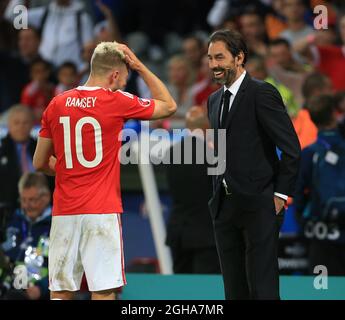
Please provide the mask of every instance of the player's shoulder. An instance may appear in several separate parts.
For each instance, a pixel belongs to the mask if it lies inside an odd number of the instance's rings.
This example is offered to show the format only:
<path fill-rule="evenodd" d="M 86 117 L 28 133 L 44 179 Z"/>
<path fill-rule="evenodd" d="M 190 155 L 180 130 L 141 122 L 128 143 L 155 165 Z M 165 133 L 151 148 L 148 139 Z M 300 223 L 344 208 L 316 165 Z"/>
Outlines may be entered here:
<path fill-rule="evenodd" d="M 114 94 L 116 96 L 120 98 L 122 97 L 123 98 L 127 98 L 134 99 L 135 97 L 135 95 L 128 92 L 124 91 L 120 89 L 119 89 L 115 91 Z"/>

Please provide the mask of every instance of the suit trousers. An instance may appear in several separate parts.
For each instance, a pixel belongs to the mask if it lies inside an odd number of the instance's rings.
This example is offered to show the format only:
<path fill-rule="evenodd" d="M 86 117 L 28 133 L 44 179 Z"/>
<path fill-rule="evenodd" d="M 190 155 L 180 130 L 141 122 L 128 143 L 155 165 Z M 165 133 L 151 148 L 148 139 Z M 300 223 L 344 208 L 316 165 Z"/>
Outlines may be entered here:
<path fill-rule="evenodd" d="M 171 249 L 173 261 L 173 270 L 175 274 L 221 274 L 218 255 L 215 246 L 207 248 L 184 248 L 180 245 L 172 245 Z"/>
<path fill-rule="evenodd" d="M 277 255 L 278 253 L 278 245 L 279 231 L 283 221 L 285 209 L 284 209 L 277 215 L 275 211 L 273 196 L 265 199 L 257 210 L 253 211 L 246 211 L 239 205 L 232 200 L 232 195 L 228 195 L 222 190 L 220 207 L 218 216 L 214 220 L 214 225 L 217 248 L 220 261 L 223 278 L 225 294 L 225 299 L 230 300 L 265 299 L 274 300 L 280 299 L 279 292 L 279 272 Z"/>

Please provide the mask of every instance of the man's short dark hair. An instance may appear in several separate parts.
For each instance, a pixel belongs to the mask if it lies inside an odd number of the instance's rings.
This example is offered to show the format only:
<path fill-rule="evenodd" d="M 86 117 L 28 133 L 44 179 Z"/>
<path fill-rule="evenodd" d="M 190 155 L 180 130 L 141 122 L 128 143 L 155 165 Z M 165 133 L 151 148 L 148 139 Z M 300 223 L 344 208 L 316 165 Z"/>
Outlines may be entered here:
<path fill-rule="evenodd" d="M 290 43 L 285 39 L 281 38 L 276 38 L 278 39 L 275 39 L 271 41 L 270 40 L 269 46 L 271 47 L 276 46 L 283 45 L 290 49 L 291 47 Z"/>
<path fill-rule="evenodd" d="M 214 32 L 210 37 L 208 45 L 215 42 L 220 41 L 224 42 L 227 48 L 231 53 L 233 57 L 237 57 L 242 51 L 244 55 L 243 66 L 244 66 L 247 60 L 248 52 L 247 46 L 241 34 L 238 32 L 234 30 L 229 30 L 223 29 L 225 30 L 219 30 Z"/>
<path fill-rule="evenodd" d="M 66 62 L 65 62 L 59 66 L 57 72 L 60 72 L 62 69 L 67 68 L 72 69 L 74 73 L 77 73 L 78 71 L 76 65 L 72 62 L 68 62 L 70 61 Z"/>
<path fill-rule="evenodd" d="M 22 175 L 18 183 L 19 194 L 20 193 L 21 194 L 24 189 L 27 189 L 33 187 L 37 188 L 39 190 L 40 194 L 50 194 L 50 191 L 48 181 L 44 174 L 39 172 L 27 172 Z"/>
<path fill-rule="evenodd" d="M 263 24 L 265 20 L 263 16 L 261 15 L 260 14 L 255 7 L 249 7 L 245 8 L 243 12 L 240 14 L 240 18 L 244 16 L 256 16 Z"/>
<path fill-rule="evenodd" d="M 334 119 L 335 103 L 335 99 L 333 95 L 325 94 L 317 96 L 311 98 L 308 105 L 308 109 L 310 113 L 310 116 L 315 125 L 319 128 L 325 127 L 326 126 L 331 125 Z"/>
<path fill-rule="evenodd" d="M 33 66 L 37 64 L 41 64 L 44 65 L 47 70 L 51 70 L 52 66 L 51 66 L 50 62 L 47 61 L 40 57 L 36 58 L 30 63 L 30 66 L 31 70 Z"/>
<path fill-rule="evenodd" d="M 315 72 L 310 74 L 306 77 L 302 86 L 302 93 L 305 99 L 306 100 L 307 100 L 312 96 L 314 92 L 319 90 L 321 91 L 325 85 L 329 80 L 327 76 L 323 74 L 318 72 Z"/>
<path fill-rule="evenodd" d="M 197 44 L 200 49 L 203 49 L 204 47 L 204 43 L 203 39 L 199 36 L 193 33 L 188 34 L 186 37 L 184 37 L 183 41 L 190 40 L 194 40 Z"/>

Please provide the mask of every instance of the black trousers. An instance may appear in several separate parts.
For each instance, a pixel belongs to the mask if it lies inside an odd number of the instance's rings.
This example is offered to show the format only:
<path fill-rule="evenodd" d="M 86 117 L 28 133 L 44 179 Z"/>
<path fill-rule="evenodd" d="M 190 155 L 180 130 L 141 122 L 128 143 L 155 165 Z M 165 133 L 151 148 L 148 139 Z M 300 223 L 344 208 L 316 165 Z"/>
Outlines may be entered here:
<path fill-rule="evenodd" d="M 173 261 L 173 270 L 175 274 L 219 274 L 221 273 L 217 251 L 216 247 L 200 248 L 185 248 L 180 245 L 172 245 L 171 249 Z"/>
<path fill-rule="evenodd" d="M 230 300 L 263 299 L 280 299 L 279 292 L 279 274 L 277 254 L 278 245 L 279 231 L 283 221 L 285 209 L 276 216 L 273 198 L 268 197 L 263 203 L 257 211 L 248 211 L 242 210 L 238 204 L 235 205 L 231 195 L 227 196 L 223 192 L 221 202 L 219 214 L 214 221 L 214 225 L 217 248 L 220 260 L 225 292 L 225 299 Z"/>

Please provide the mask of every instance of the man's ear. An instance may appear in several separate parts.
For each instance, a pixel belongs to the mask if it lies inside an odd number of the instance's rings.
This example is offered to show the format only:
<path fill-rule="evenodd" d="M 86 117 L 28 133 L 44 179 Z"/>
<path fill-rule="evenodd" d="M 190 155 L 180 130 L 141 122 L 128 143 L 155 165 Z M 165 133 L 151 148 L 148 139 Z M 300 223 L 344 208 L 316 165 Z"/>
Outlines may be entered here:
<path fill-rule="evenodd" d="M 242 66 L 244 61 L 244 54 L 242 51 L 237 55 L 236 60 L 237 66 Z"/>
<path fill-rule="evenodd" d="M 108 77 L 109 83 L 112 83 L 117 80 L 119 76 L 119 72 L 116 70 L 115 70 L 111 72 Z"/>

